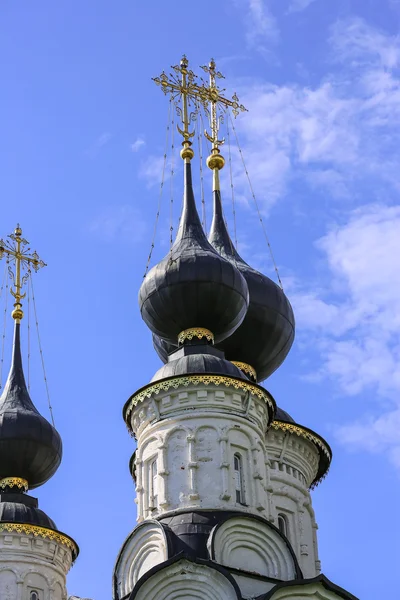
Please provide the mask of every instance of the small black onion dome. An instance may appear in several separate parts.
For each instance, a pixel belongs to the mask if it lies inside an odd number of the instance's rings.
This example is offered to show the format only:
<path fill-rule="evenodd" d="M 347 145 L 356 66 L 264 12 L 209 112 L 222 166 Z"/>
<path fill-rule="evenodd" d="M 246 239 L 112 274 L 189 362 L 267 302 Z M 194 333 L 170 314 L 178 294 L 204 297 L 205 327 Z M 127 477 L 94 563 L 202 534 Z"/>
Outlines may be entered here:
<path fill-rule="evenodd" d="M 62 444 L 60 436 L 54 427 L 38 412 L 29 395 L 25 381 L 22 364 L 20 344 L 20 324 L 16 322 L 15 327 L 12 362 L 8 378 L 3 393 L 0 398 L 0 479 L 11 477 L 18 477 L 27 480 L 31 490 L 45 483 L 56 471 L 61 461 L 62 453 Z"/>
<path fill-rule="evenodd" d="M 213 334 L 216 342 L 220 341 L 233 333 L 243 320 L 247 310 L 249 298 L 246 281 L 237 268 L 218 254 L 207 240 L 198 215 L 193 194 L 190 162 L 184 164 L 185 179 L 183 211 L 178 232 L 171 250 L 163 260 L 149 271 L 143 282 L 139 292 L 139 304 L 142 317 L 152 332 L 176 344 L 179 333 L 187 329 L 199 327 L 209 329 Z"/>
<path fill-rule="evenodd" d="M 180 375 L 195 374 L 212 374 L 228 376 L 247 380 L 243 372 L 229 361 L 214 355 L 208 354 L 201 353 L 197 354 L 191 354 L 183 356 L 175 360 L 171 360 L 161 367 L 152 378 L 151 383 L 162 379 Z"/>
<path fill-rule="evenodd" d="M 223 217 L 220 191 L 213 191 L 214 199 L 214 214 L 209 239 L 214 248 L 224 257 L 233 262 L 242 273 L 248 284 L 250 299 L 248 311 L 240 327 L 228 338 L 218 345 L 225 353 L 226 358 L 230 360 L 244 362 L 252 366 L 256 370 L 258 382 L 262 381 L 272 374 L 282 363 L 286 357 L 294 341 L 295 323 L 292 307 L 282 289 L 266 276 L 249 266 L 240 256 L 234 247 L 227 230 Z"/>
<path fill-rule="evenodd" d="M 277 407 L 275 415 L 274 420 L 276 420 L 288 423 L 295 423 L 295 420 L 285 411 L 279 407 Z"/>
<path fill-rule="evenodd" d="M 11 523 L 17 523 L 30 524 L 58 531 L 56 525 L 52 519 L 46 515 L 46 513 L 37 507 L 25 505 L 24 503 L 10 502 L 4 501 L 6 502 L 0 502 L 0 522 Z"/>

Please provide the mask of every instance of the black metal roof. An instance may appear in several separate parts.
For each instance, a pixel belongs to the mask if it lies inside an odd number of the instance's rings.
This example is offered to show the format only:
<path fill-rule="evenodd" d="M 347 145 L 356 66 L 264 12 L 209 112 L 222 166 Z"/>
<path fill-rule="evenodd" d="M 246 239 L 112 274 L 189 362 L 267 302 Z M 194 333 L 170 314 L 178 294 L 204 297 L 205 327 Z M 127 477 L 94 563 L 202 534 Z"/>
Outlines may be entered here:
<path fill-rule="evenodd" d="M 224 358 L 223 353 L 209 345 L 199 343 L 199 344 L 183 347 L 177 350 L 168 357 L 168 362 L 158 370 L 151 380 L 153 382 L 165 378 L 177 375 L 182 375 L 191 373 L 199 374 L 203 373 L 230 376 L 238 378 L 247 379 L 240 369 L 232 363 Z"/>
<path fill-rule="evenodd" d="M 0 522 L 5 523 L 17 523 L 30 524 L 58 531 L 56 525 L 52 519 L 47 516 L 45 512 L 38 508 L 38 503 L 37 499 L 20 492 L 21 493 L 2 493 L 0 496 Z"/>

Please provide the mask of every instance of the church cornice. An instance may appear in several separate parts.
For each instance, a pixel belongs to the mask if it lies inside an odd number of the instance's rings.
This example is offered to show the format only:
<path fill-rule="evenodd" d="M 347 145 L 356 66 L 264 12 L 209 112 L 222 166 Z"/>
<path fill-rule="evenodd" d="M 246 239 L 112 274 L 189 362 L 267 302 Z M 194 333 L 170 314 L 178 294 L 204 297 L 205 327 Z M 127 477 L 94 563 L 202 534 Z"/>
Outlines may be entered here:
<path fill-rule="evenodd" d="M 79 553 L 79 549 L 74 540 L 65 534 L 43 527 L 27 523 L 4 523 L 0 523 L 0 533 L 3 532 L 24 534 L 51 540 L 66 546 L 72 552 L 72 560 L 75 561 Z"/>
<path fill-rule="evenodd" d="M 124 419 L 128 426 L 129 430 L 132 430 L 128 419 L 134 407 L 145 399 L 164 391 L 168 391 L 171 389 L 187 388 L 188 386 L 201 384 L 206 386 L 210 385 L 232 387 L 237 390 L 241 390 L 250 393 L 266 403 L 272 413 L 275 411 L 275 403 L 271 395 L 265 389 L 258 385 L 241 379 L 223 375 L 209 374 L 190 374 L 183 376 L 176 376 L 149 384 L 140 389 L 130 397 L 124 407 L 123 412 Z"/>
<path fill-rule="evenodd" d="M 274 420 L 271 425 L 271 428 L 294 434 L 307 440 L 314 444 L 317 448 L 320 456 L 318 471 L 310 487 L 312 490 L 327 476 L 332 458 L 332 452 L 330 447 L 324 439 L 312 431 L 305 427 L 297 424 L 284 422 L 279 420 Z"/>

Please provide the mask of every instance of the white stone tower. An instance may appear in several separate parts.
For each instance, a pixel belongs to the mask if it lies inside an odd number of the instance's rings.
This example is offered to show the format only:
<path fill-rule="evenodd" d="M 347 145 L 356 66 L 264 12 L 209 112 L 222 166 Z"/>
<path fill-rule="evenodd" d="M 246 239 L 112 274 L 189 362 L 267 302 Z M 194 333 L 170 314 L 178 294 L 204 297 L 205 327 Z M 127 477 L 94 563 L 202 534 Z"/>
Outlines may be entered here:
<path fill-rule="evenodd" d="M 21 356 L 20 337 L 20 325 L 23 315 L 21 301 L 23 297 L 22 288 L 24 281 L 21 272 L 24 267 L 38 268 L 44 265 L 35 252 L 29 256 L 25 248 L 28 242 L 22 238 L 22 232 L 18 225 L 9 242 L 0 241 L 0 258 L 5 255 L 15 264 L 14 283 L 15 287 L 12 291 L 15 301 L 12 315 L 15 321 L 14 340 L 10 372 L 3 392 L 0 398 L 0 600 L 67 600 L 66 577 L 72 563 L 78 555 L 78 548 L 73 539 L 58 530 L 54 522 L 39 508 L 37 499 L 25 493 L 30 489 L 35 489 L 50 479 L 60 465 L 62 454 L 62 443 L 58 432 L 38 411 L 31 400 L 25 381 Z"/>
<path fill-rule="evenodd" d="M 133 394 L 124 407 L 124 418 L 138 445 L 131 461 L 131 471 L 136 483 L 138 524 L 123 544 L 116 562 L 113 580 L 113 600 L 211 600 L 356 599 L 320 574 L 315 519 L 309 490 L 327 473 L 331 458 L 330 448 L 320 436 L 301 425 L 276 406 L 274 399 L 259 383 L 269 376 L 284 360 L 294 340 L 294 316 L 289 302 L 280 287 L 244 262 L 233 247 L 222 214 L 219 172 L 224 166 L 218 138 L 218 106 L 241 109 L 236 96 L 227 101 L 215 84 L 219 76 L 213 60 L 205 69 L 210 75 L 210 85 L 198 84 L 184 57 L 174 70 L 182 79 L 169 78 L 164 74 L 155 81 L 183 103 L 178 112 L 182 117 L 184 180 L 184 204 L 178 234 L 169 254 L 146 275 L 138 296 L 142 317 L 153 333 L 155 348 L 165 364 L 148 384 Z M 188 105 L 191 96 L 210 105 L 211 134 L 206 134 L 213 147 L 207 163 L 213 174 L 214 217 L 209 238 L 205 236 L 197 213 L 192 186 L 191 163 L 193 156 Z"/>

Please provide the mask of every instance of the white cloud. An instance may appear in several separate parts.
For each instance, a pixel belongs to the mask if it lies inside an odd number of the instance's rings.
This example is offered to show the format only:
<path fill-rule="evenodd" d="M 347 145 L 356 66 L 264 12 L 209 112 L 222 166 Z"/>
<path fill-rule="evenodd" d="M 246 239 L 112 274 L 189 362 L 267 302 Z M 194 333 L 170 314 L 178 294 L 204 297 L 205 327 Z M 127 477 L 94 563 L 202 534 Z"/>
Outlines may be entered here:
<path fill-rule="evenodd" d="M 400 330 L 400 281 L 396 278 L 400 270 L 400 206 L 369 205 L 354 211 L 347 223 L 335 227 L 317 243 L 317 247 L 324 253 L 330 269 L 325 287 L 314 290 L 294 289 L 291 298 L 294 305 L 300 336 L 319 350 L 321 358 L 320 370 L 312 375 L 315 379 L 328 378 L 340 386 L 342 392 L 350 396 L 360 394 L 369 390 L 375 394 L 375 413 L 362 421 L 339 428 L 337 434 L 340 441 L 348 446 L 366 449 L 376 452 L 387 451 L 392 460 L 400 467 Z"/>
<path fill-rule="evenodd" d="M 131 151 L 135 153 L 139 151 L 146 143 L 144 139 L 143 138 L 139 136 L 130 146 Z"/>
<path fill-rule="evenodd" d="M 108 242 L 114 241 L 118 239 L 126 243 L 140 243 L 143 239 L 147 231 L 147 226 L 140 211 L 129 205 L 121 205 L 119 206 L 111 206 L 107 207 L 97 216 L 93 220 L 89 225 L 88 229 L 91 234 L 103 241 Z"/>
<path fill-rule="evenodd" d="M 349 63 L 353 66 L 366 65 L 373 63 L 378 64 L 385 68 L 392 69 L 399 65 L 400 59 L 400 49 L 398 36 L 392 36 L 376 28 L 371 26 L 364 20 L 360 18 L 351 18 L 343 20 L 339 20 L 332 29 L 332 35 L 331 40 L 334 51 L 335 59 L 344 62 Z"/>
<path fill-rule="evenodd" d="M 300 178 L 313 188 L 321 188 L 333 197 L 361 204 L 358 195 L 364 185 L 370 195 L 373 188 L 376 194 L 397 194 L 400 188 L 400 81 L 398 70 L 400 51 L 400 41 L 369 26 L 359 19 L 338 21 L 334 26 L 330 42 L 336 61 L 334 73 L 312 88 L 295 84 L 277 85 L 262 82 L 246 81 L 239 87 L 239 96 L 250 112 L 239 117 L 236 124 L 251 178 L 265 212 L 280 198 L 286 194 L 292 182 Z M 238 160 L 234 170 L 243 195 L 247 194 L 244 177 L 240 180 L 241 166 Z"/>

